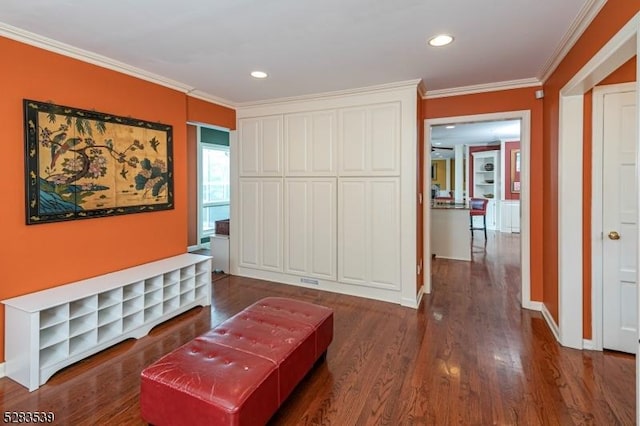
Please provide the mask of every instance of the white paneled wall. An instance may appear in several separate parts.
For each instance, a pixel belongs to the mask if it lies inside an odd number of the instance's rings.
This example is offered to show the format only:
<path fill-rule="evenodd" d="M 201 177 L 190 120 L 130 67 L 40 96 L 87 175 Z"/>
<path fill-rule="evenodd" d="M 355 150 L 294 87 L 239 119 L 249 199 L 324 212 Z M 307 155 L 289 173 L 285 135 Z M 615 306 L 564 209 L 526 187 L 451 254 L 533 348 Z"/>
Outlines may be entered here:
<path fill-rule="evenodd" d="M 241 197 L 239 206 L 241 214 L 239 230 L 241 246 L 239 263 L 243 266 L 274 271 L 282 271 L 283 264 L 282 259 L 282 214 L 283 202 L 282 179 L 278 178 L 241 178 L 239 184 Z"/>
<path fill-rule="evenodd" d="M 336 280 L 336 178 L 318 178 L 310 179 L 296 178 L 286 180 L 285 195 L 285 271 L 288 273 L 332 280 Z"/>
<path fill-rule="evenodd" d="M 417 150 L 416 117 L 417 91 L 413 83 L 395 90 L 382 90 L 241 108 L 238 112 L 238 143 L 230 148 L 238 171 L 232 186 L 232 220 L 237 223 L 231 236 L 231 273 L 385 300 L 412 306 L 416 304 L 416 178 L 415 157 Z"/>
<path fill-rule="evenodd" d="M 400 209 L 399 178 L 342 178 L 339 184 L 338 213 L 338 268 L 338 281 L 353 284 L 398 289 L 400 284 L 400 226 L 399 213 Z"/>

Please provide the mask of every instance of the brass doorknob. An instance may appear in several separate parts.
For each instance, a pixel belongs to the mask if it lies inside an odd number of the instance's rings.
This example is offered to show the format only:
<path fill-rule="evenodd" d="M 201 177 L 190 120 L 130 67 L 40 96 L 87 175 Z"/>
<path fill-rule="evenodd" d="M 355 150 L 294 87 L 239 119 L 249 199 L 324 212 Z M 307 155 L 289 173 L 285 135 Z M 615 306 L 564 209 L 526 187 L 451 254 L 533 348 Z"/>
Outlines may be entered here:
<path fill-rule="evenodd" d="M 609 239 L 614 240 L 618 240 L 620 239 L 620 235 L 615 231 L 610 231 L 608 235 Z"/>

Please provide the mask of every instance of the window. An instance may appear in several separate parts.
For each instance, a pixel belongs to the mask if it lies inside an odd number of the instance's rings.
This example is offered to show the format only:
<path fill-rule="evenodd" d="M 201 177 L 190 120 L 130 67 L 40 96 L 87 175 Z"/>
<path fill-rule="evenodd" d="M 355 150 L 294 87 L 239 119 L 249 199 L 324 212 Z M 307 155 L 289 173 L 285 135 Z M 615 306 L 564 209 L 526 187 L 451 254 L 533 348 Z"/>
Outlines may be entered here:
<path fill-rule="evenodd" d="M 215 220 L 229 219 L 230 187 L 230 171 L 229 148 L 225 146 L 205 144 L 202 144 L 202 231 L 204 235 L 213 233 L 215 229 Z"/>

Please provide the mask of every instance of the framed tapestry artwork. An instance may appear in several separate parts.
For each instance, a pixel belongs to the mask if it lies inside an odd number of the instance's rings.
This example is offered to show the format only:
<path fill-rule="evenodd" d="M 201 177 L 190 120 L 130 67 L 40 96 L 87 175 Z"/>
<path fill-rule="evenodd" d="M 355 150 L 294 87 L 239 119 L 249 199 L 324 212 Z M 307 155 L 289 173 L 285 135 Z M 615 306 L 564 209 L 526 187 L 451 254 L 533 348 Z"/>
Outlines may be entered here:
<path fill-rule="evenodd" d="M 33 224 L 173 209 L 173 181 L 172 126 L 102 113 L 24 99 L 25 140 L 26 144 L 26 224 Z"/>

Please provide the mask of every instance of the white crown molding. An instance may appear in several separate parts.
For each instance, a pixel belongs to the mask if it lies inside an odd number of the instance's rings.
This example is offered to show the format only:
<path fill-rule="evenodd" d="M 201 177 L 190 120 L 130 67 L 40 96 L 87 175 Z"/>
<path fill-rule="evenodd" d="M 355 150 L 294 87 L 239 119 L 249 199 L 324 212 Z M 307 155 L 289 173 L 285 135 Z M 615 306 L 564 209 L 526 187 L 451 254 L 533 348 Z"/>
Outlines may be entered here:
<path fill-rule="evenodd" d="M 543 84 L 547 80 L 556 69 L 564 58 L 582 35 L 607 2 L 607 0 L 588 0 L 580 11 L 576 18 L 563 37 L 556 49 L 538 73 L 539 79 Z"/>
<path fill-rule="evenodd" d="M 228 108 L 235 109 L 237 108 L 237 104 L 229 100 L 195 89 L 193 91 L 187 92 L 188 96 L 208 102 L 223 106 Z"/>
<path fill-rule="evenodd" d="M 194 88 L 186 84 L 180 82 L 130 65 L 105 56 L 57 41 L 10 25 L 0 22 L 0 36 L 72 58 L 108 69 L 188 94 L 190 96 L 206 101 L 222 105 L 231 108 L 236 108 L 233 102 L 201 92 Z"/>
<path fill-rule="evenodd" d="M 424 99 L 427 93 L 427 90 L 423 80 L 419 80 L 421 81 L 418 84 L 418 93 L 422 100 L 423 99 Z"/>
<path fill-rule="evenodd" d="M 342 97 L 350 95 L 355 95 L 365 93 L 379 93 L 397 90 L 398 89 L 412 87 L 417 88 L 422 79 L 409 80 L 364 87 L 334 91 L 289 97 L 269 99 L 265 100 L 237 103 L 237 108 L 244 108 L 268 105 L 278 105 L 323 99 Z"/>
<path fill-rule="evenodd" d="M 536 78 L 526 78 L 528 79 L 523 79 L 499 82 L 466 86 L 453 88 L 433 90 L 427 91 L 423 99 L 430 99 L 454 96 L 466 95 L 504 90 L 508 90 L 515 89 L 540 86 L 542 85 L 541 81 Z"/>

